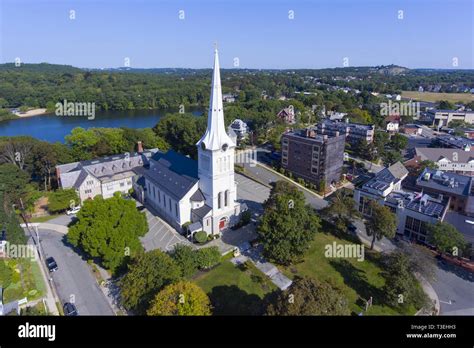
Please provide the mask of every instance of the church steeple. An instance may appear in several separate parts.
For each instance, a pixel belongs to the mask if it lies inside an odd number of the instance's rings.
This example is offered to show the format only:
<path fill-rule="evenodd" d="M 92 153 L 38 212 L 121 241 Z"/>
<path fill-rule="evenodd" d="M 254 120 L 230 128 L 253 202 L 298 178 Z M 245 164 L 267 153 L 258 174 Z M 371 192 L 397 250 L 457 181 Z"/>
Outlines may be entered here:
<path fill-rule="evenodd" d="M 214 65 L 209 109 L 208 113 L 207 128 L 204 136 L 200 139 L 196 145 L 201 146 L 201 147 L 212 151 L 221 149 L 224 144 L 228 147 L 234 147 L 235 145 L 231 138 L 228 135 L 225 128 L 221 83 L 219 60 L 217 47 L 216 46 L 214 57 Z"/>

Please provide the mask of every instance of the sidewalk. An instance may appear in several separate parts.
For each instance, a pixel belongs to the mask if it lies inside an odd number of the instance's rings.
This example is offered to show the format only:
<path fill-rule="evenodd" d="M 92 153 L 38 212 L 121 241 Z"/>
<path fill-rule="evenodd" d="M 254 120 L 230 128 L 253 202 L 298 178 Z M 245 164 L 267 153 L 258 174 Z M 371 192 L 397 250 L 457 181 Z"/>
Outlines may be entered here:
<path fill-rule="evenodd" d="M 415 273 L 415 276 L 419 281 L 424 291 L 428 296 L 434 305 L 434 309 L 435 309 L 434 313 L 431 312 L 423 308 L 419 310 L 416 314 L 417 316 L 430 315 L 439 315 L 440 311 L 440 302 L 438 296 L 436 292 L 432 286 L 424 277 L 417 273 Z"/>
<path fill-rule="evenodd" d="M 58 298 L 56 294 L 52 288 L 52 286 L 49 275 L 46 274 L 44 268 L 42 264 L 38 264 L 39 268 L 42 275 L 46 290 L 45 301 L 47 305 L 49 315 L 60 315 L 56 304 L 56 298 Z M 43 262 L 43 260 L 39 255 L 37 248 L 36 251 L 38 254 L 37 262 L 39 263 Z"/>

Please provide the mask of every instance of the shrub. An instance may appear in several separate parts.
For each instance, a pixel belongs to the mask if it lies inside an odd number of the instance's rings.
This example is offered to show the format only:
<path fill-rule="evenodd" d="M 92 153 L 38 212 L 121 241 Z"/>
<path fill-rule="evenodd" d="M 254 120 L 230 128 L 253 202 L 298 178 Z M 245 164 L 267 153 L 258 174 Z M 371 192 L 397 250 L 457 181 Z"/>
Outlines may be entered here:
<path fill-rule="evenodd" d="M 196 259 L 197 261 L 197 265 L 199 269 L 208 269 L 214 266 L 219 263 L 221 258 L 221 254 L 218 248 L 216 247 L 211 247 L 207 248 L 203 248 L 198 250 Z"/>
<path fill-rule="evenodd" d="M 203 231 L 199 231 L 194 234 L 194 237 L 195 241 L 201 244 L 206 242 L 207 240 L 207 233 Z"/>

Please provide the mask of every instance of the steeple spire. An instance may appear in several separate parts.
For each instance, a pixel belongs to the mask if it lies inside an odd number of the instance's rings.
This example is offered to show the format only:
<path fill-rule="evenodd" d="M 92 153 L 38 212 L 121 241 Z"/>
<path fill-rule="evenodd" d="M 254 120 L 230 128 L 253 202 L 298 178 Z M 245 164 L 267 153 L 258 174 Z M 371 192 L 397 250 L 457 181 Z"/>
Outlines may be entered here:
<path fill-rule="evenodd" d="M 219 60 L 217 47 L 217 43 L 215 43 L 214 58 L 214 64 L 212 80 L 207 126 L 205 134 L 196 145 L 201 146 L 203 142 L 207 150 L 216 150 L 221 149 L 222 145 L 227 144 L 228 147 L 236 145 L 228 135 L 225 129 L 221 83 Z"/>

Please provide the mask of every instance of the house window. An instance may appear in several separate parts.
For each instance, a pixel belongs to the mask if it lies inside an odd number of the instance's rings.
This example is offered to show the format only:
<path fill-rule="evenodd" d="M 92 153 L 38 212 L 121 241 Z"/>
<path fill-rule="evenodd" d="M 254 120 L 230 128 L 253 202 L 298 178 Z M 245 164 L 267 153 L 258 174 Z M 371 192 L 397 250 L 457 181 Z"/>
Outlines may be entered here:
<path fill-rule="evenodd" d="M 161 202 L 161 193 L 158 189 L 158 200 L 160 204 Z"/>
<path fill-rule="evenodd" d="M 226 190 L 225 192 L 224 205 L 227 207 L 228 206 L 228 202 L 229 190 Z"/>
<path fill-rule="evenodd" d="M 156 198 L 156 195 L 155 186 L 153 186 L 153 197 Z"/>
<path fill-rule="evenodd" d="M 172 210 L 171 199 L 169 198 L 168 200 L 169 206 L 170 213 Z"/>
<path fill-rule="evenodd" d="M 175 214 L 177 218 L 178 216 L 178 205 L 179 204 L 175 203 Z"/>
<path fill-rule="evenodd" d="M 218 209 L 221 209 L 221 200 L 222 192 L 219 192 L 218 195 Z"/>
<path fill-rule="evenodd" d="M 124 187 L 125 185 L 124 181 L 123 183 L 122 181 L 120 184 L 120 187 Z"/>

